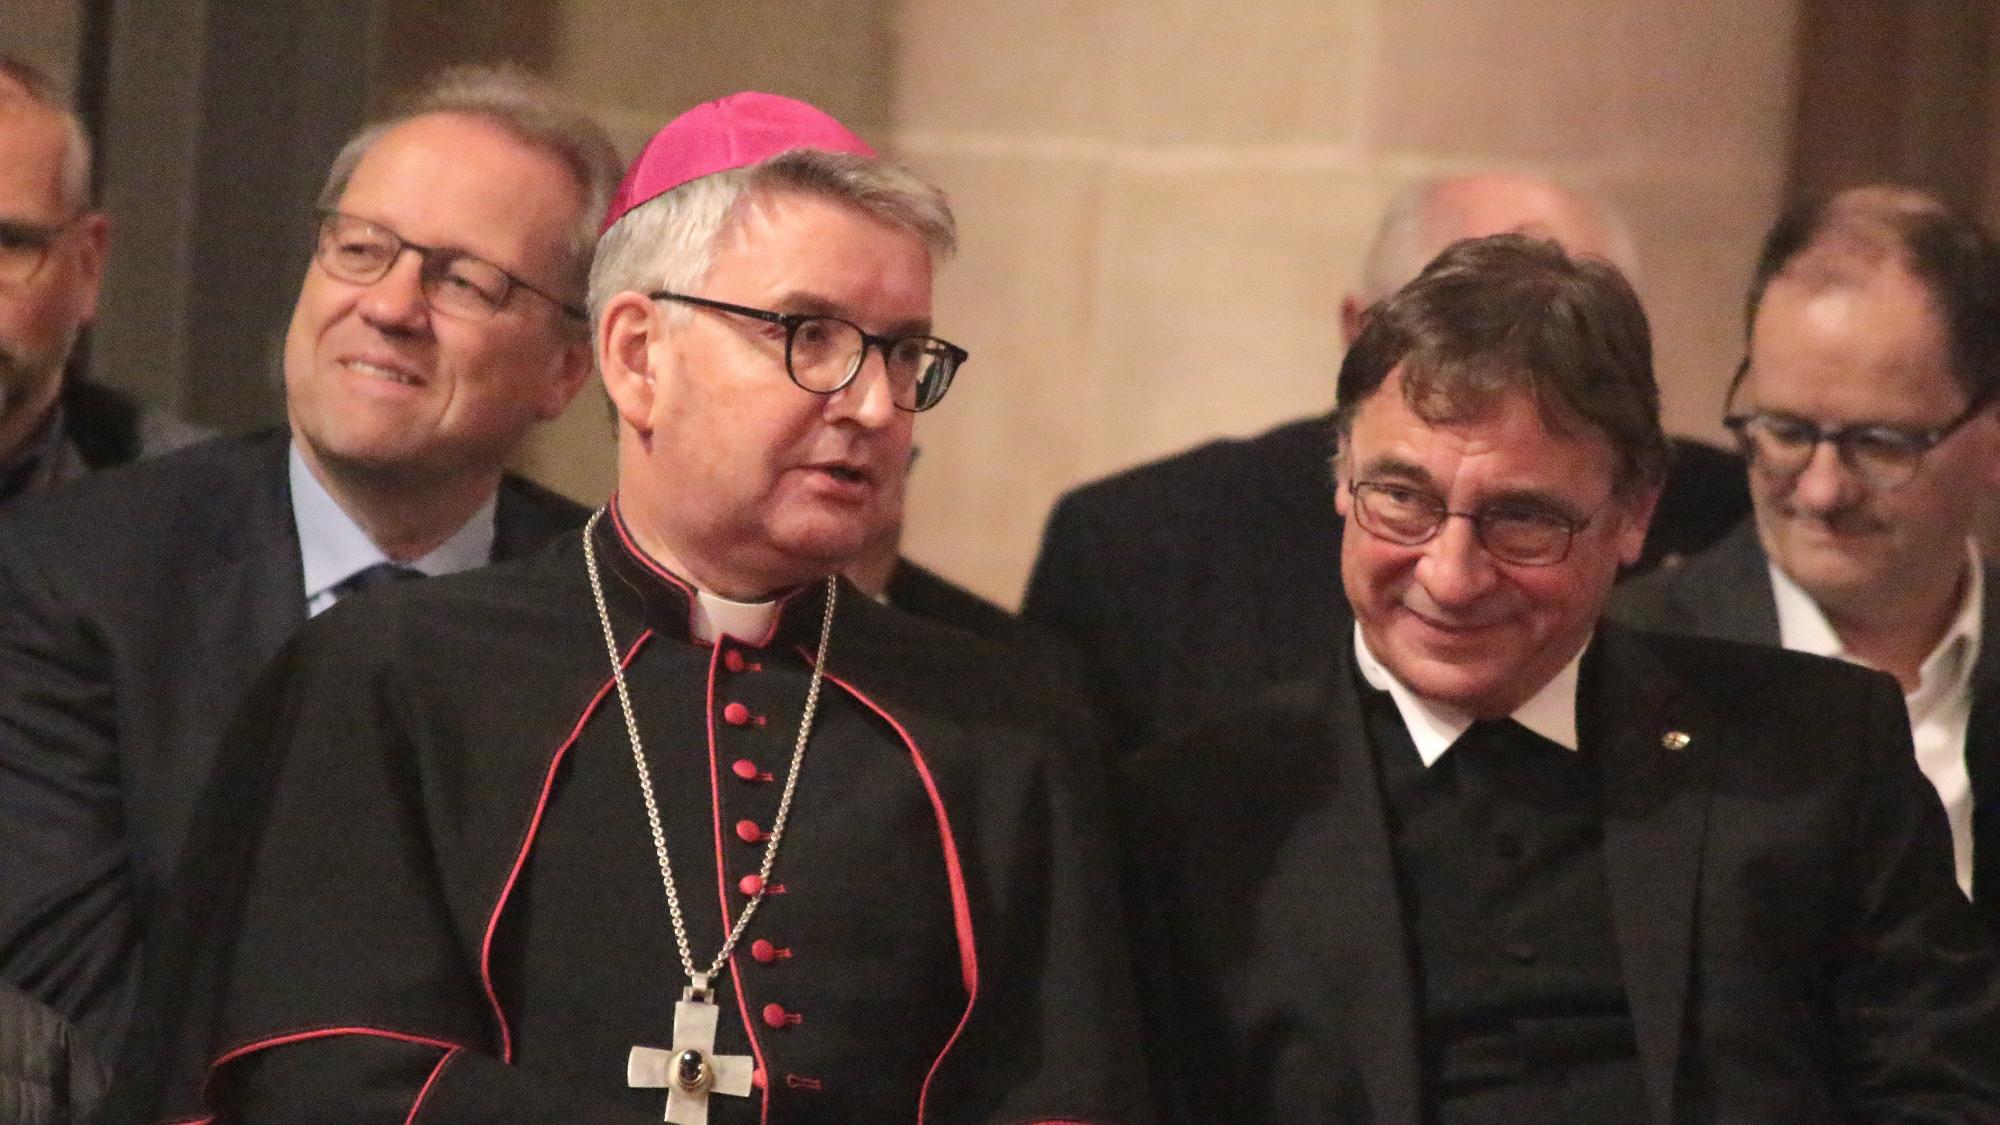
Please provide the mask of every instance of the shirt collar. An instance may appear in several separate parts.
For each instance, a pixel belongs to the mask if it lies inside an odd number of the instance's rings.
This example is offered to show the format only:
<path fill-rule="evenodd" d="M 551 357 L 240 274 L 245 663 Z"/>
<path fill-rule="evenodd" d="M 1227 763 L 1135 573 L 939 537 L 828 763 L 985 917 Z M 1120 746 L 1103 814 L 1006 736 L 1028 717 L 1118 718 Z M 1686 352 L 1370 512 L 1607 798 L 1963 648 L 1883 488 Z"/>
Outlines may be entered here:
<path fill-rule="evenodd" d="M 1420 697 L 1403 684 L 1372 654 L 1357 622 L 1354 631 L 1355 654 L 1363 676 L 1372 687 L 1389 692 L 1426 768 L 1435 764 L 1475 720 L 1473 716 L 1457 708 Z M 1576 721 L 1576 700 L 1582 654 L 1582 648 L 1556 674 L 1509 717 L 1542 737 L 1574 752 L 1579 748 Z"/>
<path fill-rule="evenodd" d="M 293 514 L 301 550 L 305 594 L 309 604 L 323 598 L 333 587 L 367 567 L 390 560 L 327 491 L 306 464 L 295 440 L 287 457 Z M 431 552 L 406 564 L 429 577 L 480 567 L 490 562 L 495 536 L 496 494 L 485 502 L 462 527 Z"/>
<path fill-rule="evenodd" d="M 1970 576 L 1951 624 L 1919 667 L 1919 686 L 1905 697 L 1915 719 L 1942 701 L 1966 690 L 1980 650 L 1984 592 L 1984 567 L 1975 542 L 1969 539 L 1966 546 L 1966 573 Z M 1812 597 L 1773 561 L 1768 565 L 1778 620 L 1782 648 L 1861 663 L 1847 652 L 1835 629 Z"/>

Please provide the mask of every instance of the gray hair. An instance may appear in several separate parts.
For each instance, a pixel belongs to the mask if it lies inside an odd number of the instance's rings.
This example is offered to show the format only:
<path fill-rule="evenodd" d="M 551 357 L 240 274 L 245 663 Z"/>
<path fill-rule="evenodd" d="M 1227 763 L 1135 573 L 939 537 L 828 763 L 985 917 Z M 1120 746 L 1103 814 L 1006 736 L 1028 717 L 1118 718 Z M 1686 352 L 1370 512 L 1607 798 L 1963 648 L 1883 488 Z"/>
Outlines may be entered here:
<path fill-rule="evenodd" d="M 1411 282 L 1457 235 L 1441 233 L 1452 229 L 1442 196 L 1445 189 L 1464 181 L 1463 175 L 1432 176 L 1404 188 L 1388 204 L 1366 256 L 1362 277 L 1362 296 L 1370 303 L 1381 301 Z M 1637 278 L 1638 258 L 1635 241 L 1623 216 L 1602 199 L 1560 183 L 1538 177 L 1518 176 L 1516 182 L 1541 188 L 1597 225 L 1606 237 L 1605 258 L 1629 278 Z M 1504 233 L 1499 231 L 1483 231 L 1479 234 Z"/>
<path fill-rule="evenodd" d="M 65 209 L 73 213 L 88 208 L 90 201 L 92 166 L 92 144 L 79 117 L 59 94 L 44 72 L 18 56 L 0 52 L 0 78 L 19 88 L 27 102 L 57 116 L 66 134 L 60 174 L 60 186 Z M 0 88 L 0 104 L 10 100 L 5 90 Z"/>
<path fill-rule="evenodd" d="M 587 302 L 594 329 L 609 301 L 623 291 L 690 290 L 699 285 L 712 268 L 721 237 L 754 194 L 791 192 L 824 198 L 851 207 L 923 240 L 935 263 L 947 259 L 956 249 L 955 222 L 943 193 L 897 163 L 858 155 L 801 147 L 750 166 L 704 176 L 653 198 L 627 212 L 602 236 L 590 274 Z M 668 316 L 685 316 L 686 309 L 669 309 Z"/>
<path fill-rule="evenodd" d="M 321 210 L 334 208 L 365 154 L 390 130 L 415 118 L 443 114 L 470 116 L 493 123 L 530 148 L 559 161 L 580 189 L 584 200 L 565 245 L 564 277 L 570 284 L 581 284 L 588 274 L 602 215 L 621 175 L 622 164 L 608 134 L 592 116 L 545 81 L 515 66 L 465 66 L 447 67 L 385 117 L 372 122 L 351 137 L 335 157 L 317 202 Z"/>

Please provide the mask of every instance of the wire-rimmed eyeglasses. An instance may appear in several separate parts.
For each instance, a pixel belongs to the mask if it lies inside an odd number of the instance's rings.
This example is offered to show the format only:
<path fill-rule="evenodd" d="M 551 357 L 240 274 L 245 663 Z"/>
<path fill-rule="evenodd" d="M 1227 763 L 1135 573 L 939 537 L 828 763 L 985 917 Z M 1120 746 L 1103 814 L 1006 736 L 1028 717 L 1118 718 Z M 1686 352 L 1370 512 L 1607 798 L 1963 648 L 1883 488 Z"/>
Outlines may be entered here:
<path fill-rule="evenodd" d="M 549 302 L 566 315 L 578 320 L 588 319 L 585 311 L 485 260 L 462 250 L 432 247 L 412 242 L 379 223 L 329 210 L 321 215 L 315 259 L 330 276 L 356 285 L 371 285 L 386 275 L 407 249 L 420 255 L 420 285 L 428 305 L 437 312 L 460 319 L 476 321 L 489 319 L 505 306 L 515 289 L 525 290 Z"/>
<path fill-rule="evenodd" d="M 50 257 L 55 244 L 63 235 L 78 224 L 89 211 L 80 211 L 61 222 L 53 224 L 43 224 L 0 218 L 0 285 L 15 286 L 26 284 L 38 275 Z"/>
<path fill-rule="evenodd" d="M 1753 467 L 1781 482 L 1801 475 L 1822 443 L 1832 444 L 1841 463 L 1871 487 L 1891 491 L 1909 484 L 1918 474 L 1925 456 L 1992 405 L 1996 394 L 1991 389 L 1974 396 L 1963 411 L 1943 424 L 1932 428 L 1914 428 L 1874 422 L 1859 422 L 1826 428 L 1815 421 L 1783 411 L 1756 411 L 1726 415 L 1722 423 L 1735 434 L 1741 451 Z M 1747 367 L 1747 359 L 1731 388 L 1731 398 Z"/>
<path fill-rule="evenodd" d="M 895 408 L 908 412 L 921 412 L 939 403 L 969 353 L 956 345 L 929 335 L 877 336 L 842 318 L 828 315 L 783 313 L 662 290 L 649 293 L 651 299 L 673 301 L 761 321 L 785 329 L 785 366 L 792 381 L 804 390 L 823 395 L 834 394 L 852 383 L 864 364 L 871 346 L 882 354 Z"/>
<path fill-rule="evenodd" d="M 1383 540 L 1403 546 L 1419 546 L 1435 538 L 1449 518 L 1456 516 L 1470 520 L 1477 540 L 1485 551 L 1501 561 L 1524 566 L 1546 566 L 1560 563 L 1568 556 L 1575 533 L 1587 527 L 1594 516 L 1577 519 L 1550 510 L 1520 505 L 1498 504 L 1473 512 L 1452 512 L 1440 498 L 1415 487 L 1386 482 L 1354 481 L 1349 484 L 1353 516 L 1362 529 Z"/>

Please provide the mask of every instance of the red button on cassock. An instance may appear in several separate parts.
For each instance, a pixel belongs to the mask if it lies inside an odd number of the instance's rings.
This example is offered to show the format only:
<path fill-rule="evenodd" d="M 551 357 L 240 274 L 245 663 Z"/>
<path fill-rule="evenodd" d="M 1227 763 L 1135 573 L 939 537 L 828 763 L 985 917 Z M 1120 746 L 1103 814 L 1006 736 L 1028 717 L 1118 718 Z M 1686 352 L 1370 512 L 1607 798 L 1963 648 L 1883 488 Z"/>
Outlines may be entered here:
<path fill-rule="evenodd" d="M 740 892 L 746 896 L 754 896 L 762 890 L 764 885 L 763 880 L 758 874 L 753 873 L 740 878 L 738 886 Z"/>
<path fill-rule="evenodd" d="M 731 770 L 736 777 L 745 781 L 755 781 L 759 779 L 761 772 L 755 763 L 747 759 L 738 759 L 732 763 Z"/>
<path fill-rule="evenodd" d="M 774 1029 L 781 1029 L 800 1022 L 801 1017 L 795 1014 L 787 1012 L 782 1006 L 776 1003 L 769 1003 L 762 1010 L 762 1018 L 766 1025 Z"/>
<path fill-rule="evenodd" d="M 743 842 L 753 844 L 760 842 L 766 838 L 765 832 L 754 821 L 746 819 L 738 821 L 735 827 L 736 833 Z"/>
<path fill-rule="evenodd" d="M 744 667 L 744 659 L 740 651 L 732 649 L 724 654 L 723 661 L 725 668 L 732 673 L 740 673 Z"/>
<path fill-rule="evenodd" d="M 762 964 L 772 964 L 782 956 L 788 956 L 788 951 L 781 951 L 770 941 L 763 939 L 758 939 L 751 945 L 751 952 L 753 959 Z"/>
<path fill-rule="evenodd" d="M 739 702 L 731 702 L 723 708 L 722 716 L 726 724 L 734 726 L 743 726 L 751 721 L 751 715 L 749 709 Z"/>

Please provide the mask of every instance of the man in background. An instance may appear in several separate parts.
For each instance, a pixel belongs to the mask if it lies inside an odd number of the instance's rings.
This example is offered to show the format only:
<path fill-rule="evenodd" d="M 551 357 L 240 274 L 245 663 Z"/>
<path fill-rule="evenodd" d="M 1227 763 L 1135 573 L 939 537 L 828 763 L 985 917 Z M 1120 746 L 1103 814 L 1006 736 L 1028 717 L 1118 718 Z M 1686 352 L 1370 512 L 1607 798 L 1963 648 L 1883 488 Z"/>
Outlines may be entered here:
<path fill-rule="evenodd" d="M 105 467 L 186 445 L 201 434 L 163 412 L 142 408 L 112 391 L 66 373 L 81 331 L 95 317 L 109 236 L 108 217 L 90 207 L 92 148 L 83 127 L 40 72 L 17 58 L 0 53 L 0 507 L 27 493 Z"/>
<path fill-rule="evenodd" d="M 1900 187 L 1867 187 L 1801 206 L 1781 219 L 1767 238 L 1749 290 L 1746 359 L 1731 393 L 1727 420 L 1747 455 L 1756 516 L 1680 569 L 1628 585 L 1615 604 L 1620 615 L 1641 626 L 1760 643 L 1846 659 L 1893 674 L 1903 688 L 1917 759 L 1946 807 L 1952 830 L 1958 882 L 1992 920 L 2000 920 L 2000 642 L 2000 602 L 1972 537 L 1981 511 L 2000 484 L 2000 424 L 1994 417 L 2000 385 L 2000 249 L 1975 221 L 1922 192 Z"/>
<path fill-rule="evenodd" d="M 1025 619 L 1068 637 L 1084 654 L 1117 751 L 1128 751 L 1187 728 L 1283 674 L 1324 661 L 1345 619 L 1345 599 L 1327 561 L 1338 556 L 1342 528 L 1331 490 L 1329 417 L 1294 420 L 1253 438 L 1219 440 L 1077 489 L 1061 498 L 1050 518 L 1022 608 Z M 1456 240 L 1512 230 L 1554 239 L 1573 252 L 1605 259 L 1630 276 L 1637 265 L 1630 235 L 1609 208 L 1546 180 L 1508 174 L 1479 174 L 1431 180 L 1414 186 L 1389 206 L 1368 255 L 1361 289 L 1341 302 L 1342 332 L 1351 345 L 1373 305 L 1412 279 L 1433 256 Z M 1647 547 L 1631 569 L 1642 569 L 1710 543 L 1749 510 L 1737 459 L 1699 443 L 1680 441 Z"/>
<path fill-rule="evenodd" d="M 589 374 L 589 335 L 580 309 L 599 216 L 618 175 L 616 155 L 601 128 L 540 83 L 512 71 L 450 71 L 403 110 L 360 131 L 336 157 L 322 194 L 316 241 L 286 338 L 283 359 L 289 431 L 211 442 L 21 502 L 0 527 L 0 856 L 0 975 L 76 1020 L 105 1057 L 115 1056 L 157 897 L 172 871 L 222 733 L 257 673 L 307 617 L 380 582 L 467 569 L 529 552 L 583 518 L 579 507 L 503 470 L 528 428 L 561 412 Z"/>

